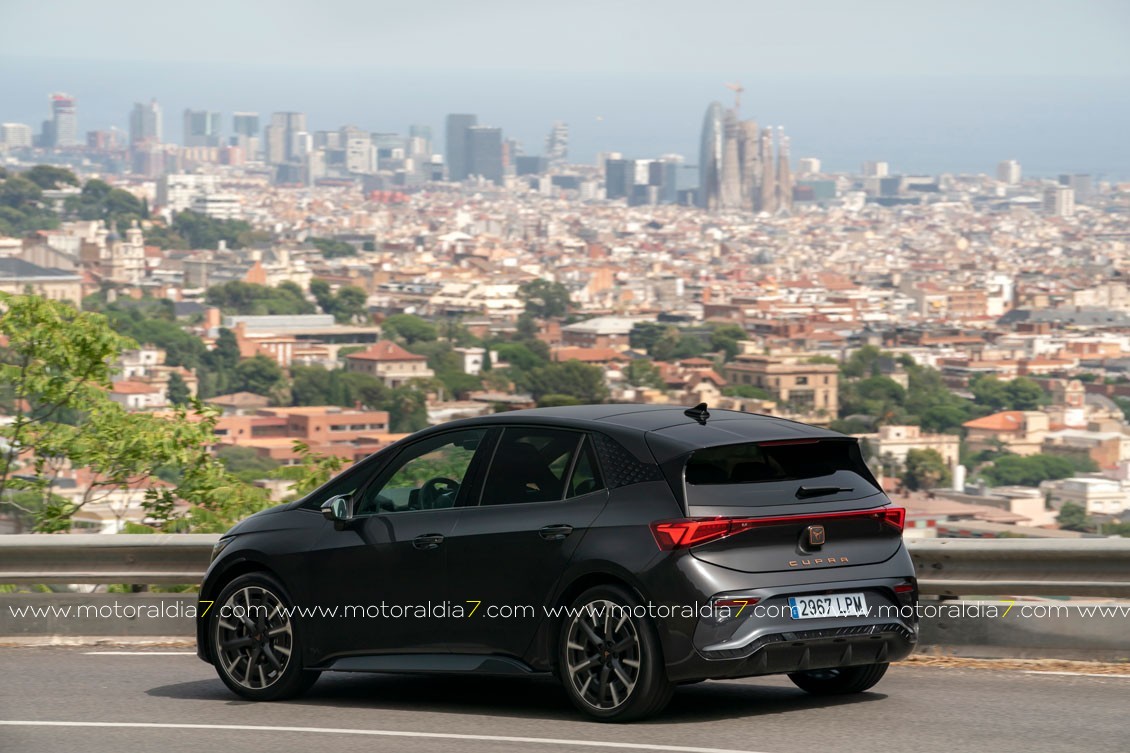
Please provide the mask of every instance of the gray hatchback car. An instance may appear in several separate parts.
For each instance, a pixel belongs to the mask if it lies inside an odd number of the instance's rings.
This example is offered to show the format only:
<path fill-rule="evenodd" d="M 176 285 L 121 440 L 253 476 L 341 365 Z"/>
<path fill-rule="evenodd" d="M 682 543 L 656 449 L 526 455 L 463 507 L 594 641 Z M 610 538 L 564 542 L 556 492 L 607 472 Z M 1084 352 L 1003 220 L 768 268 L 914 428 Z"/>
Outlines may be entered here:
<path fill-rule="evenodd" d="M 905 510 L 893 506 L 865 464 L 856 440 L 831 431 L 768 416 L 667 406 L 595 405 L 503 413 L 431 427 L 380 451 L 301 500 L 256 514 L 234 527 L 219 543 L 200 595 L 216 607 L 198 619 L 198 651 L 231 690 L 248 699 L 273 700 L 303 693 L 323 671 L 556 675 L 576 708 L 599 721 L 629 721 L 655 714 L 667 704 L 677 684 L 782 673 L 811 694 L 863 692 L 879 682 L 890 662 L 910 655 L 917 640 L 915 571 L 902 539 Z"/>

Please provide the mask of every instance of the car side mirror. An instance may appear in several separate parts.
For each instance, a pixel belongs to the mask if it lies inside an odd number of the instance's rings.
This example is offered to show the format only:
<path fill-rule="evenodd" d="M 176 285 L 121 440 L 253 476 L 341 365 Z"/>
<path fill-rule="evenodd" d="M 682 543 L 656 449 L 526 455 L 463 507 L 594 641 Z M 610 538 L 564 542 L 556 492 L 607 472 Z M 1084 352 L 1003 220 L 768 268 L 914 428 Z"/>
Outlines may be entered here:
<path fill-rule="evenodd" d="M 347 494 L 335 496 L 325 501 L 320 508 L 324 518 L 335 523 L 335 527 L 340 531 L 355 519 L 352 496 Z"/>

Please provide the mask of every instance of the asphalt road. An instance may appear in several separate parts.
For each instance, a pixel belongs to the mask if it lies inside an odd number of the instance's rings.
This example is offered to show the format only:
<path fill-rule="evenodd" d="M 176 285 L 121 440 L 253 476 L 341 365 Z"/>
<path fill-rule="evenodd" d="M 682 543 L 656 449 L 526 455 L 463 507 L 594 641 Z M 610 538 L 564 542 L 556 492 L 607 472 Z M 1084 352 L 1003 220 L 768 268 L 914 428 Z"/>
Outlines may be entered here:
<path fill-rule="evenodd" d="M 97 648 L 4 648 L 0 650 L 0 750 L 4 753 L 122 753 L 130 751 L 189 752 L 210 750 L 428 753 L 435 751 L 564 753 L 614 750 L 755 751 L 760 753 L 1007 752 L 1081 751 L 1123 753 L 1130 749 L 1126 712 L 1130 707 L 1130 677 L 1098 677 L 920 666 L 895 666 L 873 692 L 831 701 L 810 698 L 782 678 L 703 683 L 680 688 L 668 710 L 657 720 L 629 725 L 586 723 L 571 707 L 554 682 L 513 679 L 433 678 L 380 675 L 325 675 L 304 699 L 282 703 L 253 705 L 230 696 L 210 668 L 182 649 L 141 650 L 141 654 L 113 654 Z"/>

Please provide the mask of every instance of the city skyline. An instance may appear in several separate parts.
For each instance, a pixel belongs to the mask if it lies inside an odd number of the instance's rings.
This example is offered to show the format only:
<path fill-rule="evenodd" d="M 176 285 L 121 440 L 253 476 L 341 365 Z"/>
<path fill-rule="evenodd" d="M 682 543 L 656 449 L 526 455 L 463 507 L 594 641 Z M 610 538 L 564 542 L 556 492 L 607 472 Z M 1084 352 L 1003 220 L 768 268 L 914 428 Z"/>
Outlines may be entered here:
<path fill-rule="evenodd" d="M 791 87 L 788 78 L 774 87 L 763 82 L 746 83 L 747 110 L 757 109 L 764 122 L 786 125 L 794 144 L 793 158 L 816 157 L 831 172 L 849 172 L 866 160 L 886 160 L 895 172 L 926 174 L 957 173 L 991 173 L 1002 159 L 1019 159 L 1028 176 L 1054 177 L 1065 172 L 1086 172 L 1108 180 L 1130 177 L 1130 152 L 1121 147 L 1121 128 L 1130 126 L 1130 107 L 1116 100 L 1098 100 L 1084 87 L 1063 85 L 1081 105 L 1088 101 L 1107 115 L 1095 117 L 1084 106 L 1077 110 L 1023 109 L 1013 117 L 1018 121 L 1032 114 L 1032 127 L 1022 128 L 1023 123 L 1002 123 L 999 131 L 975 122 L 950 123 L 940 119 L 931 129 L 905 128 L 892 134 L 894 126 L 915 120 L 911 108 L 875 117 L 867 126 L 854 116 L 839 123 L 816 119 L 812 108 L 780 96 Z M 616 151 L 638 158 L 674 153 L 685 155 L 693 163 L 699 151 L 695 111 L 725 91 L 720 80 L 712 78 L 692 88 L 706 95 L 689 105 L 685 112 L 672 113 L 675 102 L 660 108 L 663 114 L 647 126 L 640 122 L 641 115 L 614 109 L 621 116 L 559 117 L 561 111 L 578 112 L 568 105 L 541 110 L 541 117 L 486 96 L 494 112 L 509 112 L 509 116 L 482 115 L 486 121 L 499 124 L 531 154 L 538 154 L 553 122 L 568 122 L 570 130 L 570 156 L 573 162 L 592 164 L 601 152 Z M 108 98 L 130 102 L 124 110 L 109 114 L 106 98 L 75 95 L 79 102 L 79 134 L 108 127 L 129 130 L 131 108 L 148 97 L 126 93 Z M 231 95 L 222 106 L 201 105 L 199 96 L 184 103 L 155 96 L 161 108 L 178 122 L 182 109 L 220 111 L 224 136 L 232 134 L 234 115 L 251 109 L 264 117 L 275 109 L 251 107 L 259 94 Z M 0 121 L 28 124 L 37 134 L 44 117 L 50 117 L 41 91 L 29 104 L 27 96 L 7 100 L 7 107 L 33 116 L 20 118 L 10 109 L 0 113 Z M 373 132 L 403 132 L 409 123 L 426 123 L 442 133 L 443 114 L 435 118 L 415 117 L 407 111 L 390 124 L 389 108 L 378 108 L 379 125 L 366 128 Z M 308 108 L 311 130 L 335 130 L 345 125 L 365 125 L 365 117 L 335 118 L 322 110 Z M 1074 138 L 1064 139 L 1037 124 L 1043 116 L 1064 129 L 1073 124 Z M 852 103 L 846 97 L 836 104 L 857 115 L 866 103 Z M 164 134 L 169 143 L 181 143 L 179 122 Z M 987 120 L 1001 121 L 1001 113 L 990 111 Z M 973 90 L 971 97 L 983 97 L 987 92 Z M 888 130 L 873 127 L 889 120 Z M 338 112 L 339 106 L 331 101 L 330 112 Z M 936 106 L 938 114 L 947 109 L 940 102 Z"/>

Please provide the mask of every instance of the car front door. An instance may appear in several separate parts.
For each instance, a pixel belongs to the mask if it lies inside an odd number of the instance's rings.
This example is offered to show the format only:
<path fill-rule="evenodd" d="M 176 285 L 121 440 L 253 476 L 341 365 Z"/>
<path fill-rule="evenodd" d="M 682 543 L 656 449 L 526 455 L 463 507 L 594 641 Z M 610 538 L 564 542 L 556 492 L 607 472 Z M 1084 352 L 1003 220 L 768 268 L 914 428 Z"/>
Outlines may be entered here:
<path fill-rule="evenodd" d="M 482 487 L 479 504 L 461 509 L 449 550 L 450 592 L 453 603 L 464 603 L 477 611 L 452 625 L 450 633 L 451 650 L 469 653 L 494 653 L 522 657 L 545 616 L 546 601 L 587 530 L 608 499 L 589 438 L 581 432 L 541 427 L 506 427 L 495 448 Z"/>
<path fill-rule="evenodd" d="M 459 506 L 472 495 L 480 447 L 486 444 L 487 429 L 465 429 L 428 436 L 405 446 L 372 480 L 352 495 L 353 520 L 345 526 L 327 525 L 321 535 L 319 559 L 324 594 L 318 601 L 339 609 L 329 620 L 335 627 L 314 653 L 322 657 L 346 655 L 405 653 L 433 653 L 446 651 L 445 638 L 448 550 L 448 539 L 454 529 Z"/>

